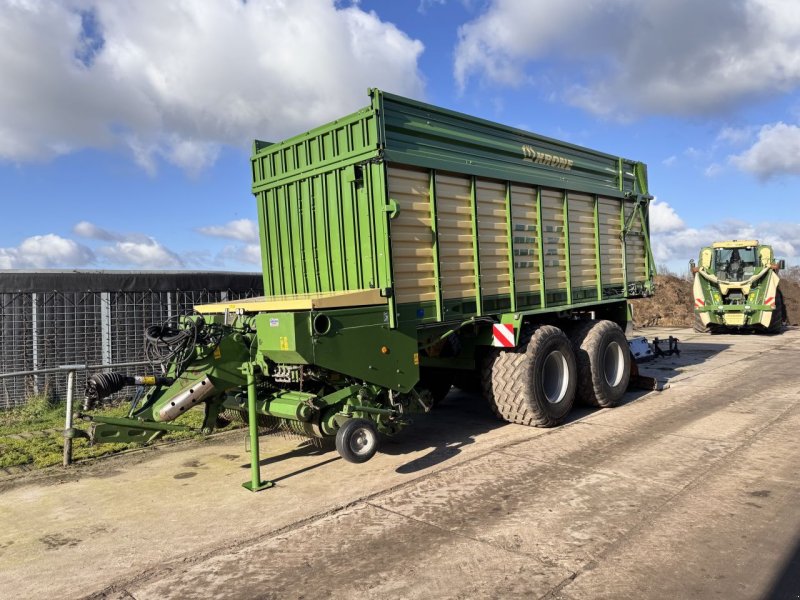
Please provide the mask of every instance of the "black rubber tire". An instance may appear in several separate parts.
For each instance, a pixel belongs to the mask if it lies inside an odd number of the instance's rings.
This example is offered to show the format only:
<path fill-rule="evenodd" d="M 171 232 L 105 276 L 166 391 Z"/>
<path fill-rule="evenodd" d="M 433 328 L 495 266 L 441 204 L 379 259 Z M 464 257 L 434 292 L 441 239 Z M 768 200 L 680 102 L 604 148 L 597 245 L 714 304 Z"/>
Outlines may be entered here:
<path fill-rule="evenodd" d="M 606 320 L 589 320 L 573 329 L 570 336 L 577 367 L 577 382 L 576 399 L 586 405 L 607 408 L 615 406 L 626 392 L 630 378 L 631 366 L 630 350 L 624 332 L 616 323 Z"/>
<path fill-rule="evenodd" d="M 509 422 L 540 427 L 552 427 L 564 420 L 573 406 L 575 396 L 577 375 L 574 354 L 568 338 L 558 327 L 543 325 L 522 334 L 519 346 L 515 349 L 490 353 L 484 365 L 483 374 L 484 393 L 497 417 Z"/>
<path fill-rule="evenodd" d="M 775 304 L 770 323 L 767 329 L 768 333 L 776 334 L 782 332 L 786 313 L 785 306 L 783 300 L 782 292 L 779 289 L 776 291 Z"/>
<path fill-rule="evenodd" d="M 711 326 L 703 324 L 699 314 L 695 312 L 694 317 L 693 330 L 700 333 L 711 333 Z"/>
<path fill-rule="evenodd" d="M 337 430 L 335 441 L 335 445 L 338 452 L 343 459 L 349 462 L 358 464 L 366 462 L 374 456 L 377 451 L 379 443 L 377 430 L 372 422 L 368 420 L 358 418 L 349 420 Z"/>

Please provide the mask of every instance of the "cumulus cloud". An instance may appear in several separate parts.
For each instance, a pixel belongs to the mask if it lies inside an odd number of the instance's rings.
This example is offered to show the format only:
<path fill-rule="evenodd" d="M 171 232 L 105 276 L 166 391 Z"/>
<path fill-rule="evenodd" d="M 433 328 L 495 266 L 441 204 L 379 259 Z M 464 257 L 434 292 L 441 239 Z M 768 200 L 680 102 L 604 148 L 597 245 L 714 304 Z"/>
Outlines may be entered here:
<path fill-rule="evenodd" d="M 756 239 L 763 243 L 772 245 L 777 256 L 786 259 L 791 263 L 800 262 L 800 223 L 765 222 L 751 224 L 735 220 L 729 220 L 697 228 L 689 227 L 677 227 L 666 230 L 656 227 L 651 203 L 651 243 L 656 264 L 669 264 L 676 268 L 681 268 L 691 257 L 696 259 L 699 249 L 715 241 L 734 239 Z M 682 221 L 676 214 L 676 218 Z"/>
<path fill-rule="evenodd" d="M 654 199 L 650 204 L 649 214 L 650 218 L 651 233 L 665 233 L 685 228 L 685 223 L 668 203 Z"/>
<path fill-rule="evenodd" d="M 518 85 L 532 81 L 532 74 L 561 83 L 562 99 L 592 112 L 622 118 L 634 113 L 707 114 L 795 88 L 800 84 L 800 61 L 795 50 L 800 42 L 800 15 L 794 0 L 705 0 L 653 0 L 645 3 L 622 0 L 588 3 L 581 0 L 490 0 L 484 13 L 460 28 L 453 73 L 463 90 L 474 77 L 506 85 Z M 540 73 L 535 69 L 542 61 L 554 61 L 556 65 L 552 72 Z M 562 77 L 564 71 L 570 73 L 568 81 Z"/>
<path fill-rule="evenodd" d="M 120 239 L 120 235 L 103 229 L 92 223 L 87 221 L 82 221 L 73 226 L 73 233 L 81 237 L 89 239 L 108 241 L 116 241 Z"/>
<path fill-rule="evenodd" d="M 367 103 L 366 88 L 373 85 L 413 96 L 422 95 L 424 85 L 417 62 L 424 45 L 356 4 L 343 7 L 335 0 L 233 0 L 137 2 L 102 2 L 98 0 L 34 0 L 6 3 L 0 14 L 0 34 L 4 47 L 0 60 L 0 158 L 16 162 L 46 159 L 85 148 L 125 147 L 144 169 L 154 173 L 163 160 L 194 174 L 215 161 L 222 145 L 248 146 L 252 138 L 280 139 L 336 117 Z"/>
<path fill-rule="evenodd" d="M 54 234 L 32 236 L 25 239 L 18 247 L 0 248 L 0 269 L 12 269 L 68 267 L 76 267 L 87 266 L 95 261 L 95 256 L 91 249 L 73 240 L 67 239 Z"/>
<path fill-rule="evenodd" d="M 219 237 L 247 242 L 251 243 L 260 241 L 256 222 L 249 219 L 241 219 L 231 221 L 223 225 L 208 226 L 197 229 L 202 234 L 214 237 Z"/>
<path fill-rule="evenodd" d="M 220 258 L 226 261 L 230 261 L 255 265 L 261 265 L 261 259 L 260 246 L 257 244 L 244 244 L 240 245 L 233 245 L 225 247 L 220 253 Z"/>
<path fill-rule="evenodd" d="M 716 141 L 732 146 L 740 146 L 750 142 L 758 129 L 751 126 L 746 127 L 724 127 L 717 136 Z"/>
<path fill-rule="evenodd" d="M 182 268 L 186 265 L 179 255 L 166 247 L 152 237 L 142 233 L 121 233 L 107 230 L 87 221 L 82 221 L 73 226 L 73 233 L 81 237 L 88 239 L 112 243 L 98 247 L 96 251 L 97 255 L 109 263 L 115 265 L 140 268 L 165 269 L 172 268 Z"/>
<path fill-rule="evenodd" d="M 133 266 L 138 268 L 155 269 L 184 268 L 184 261 L 176 254 L 152 238 L 138 241 L 119 241 L 110 246 L 99 247 L 97 254 L 111 264 L 129 267 Z"/>
<path fill-rule="evenodd" d="M 757 139 L 753 145 L 742 153 L 730 157 L 730 162 L 739 169 L 750 173 L 763 180 L 782 175 L 795 175 L 800 174 L 800 126 L 780 122 L 763 126 L 758 134 Z"/>
<path fill-rule="evenodd" d="M 218 254 L 217 261 L 224 263 L 243 263 L 251 265 L 261 265 L 261 255 L 257 223 L 249 219 L 237 219 L 222 225 L 215 225 L 198 228 L 197 231 L 205 235 L 239 241 L 244 243 L 225 246 Z"/>
<path fill-rule="evenodd" d="M 427 14 L 429 9 L 435 6 L 442 6 L 446 4 L 446 0 L 420 0 L 417 7 L 417 11 L 421 14 Z"/>

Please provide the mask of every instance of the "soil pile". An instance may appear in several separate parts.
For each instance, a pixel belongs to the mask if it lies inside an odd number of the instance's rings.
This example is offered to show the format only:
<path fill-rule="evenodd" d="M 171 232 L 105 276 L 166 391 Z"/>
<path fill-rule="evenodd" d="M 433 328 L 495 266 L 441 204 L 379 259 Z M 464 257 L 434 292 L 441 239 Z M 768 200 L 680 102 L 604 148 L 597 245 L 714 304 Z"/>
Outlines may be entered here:
<path fill-rule="evenodd" d="M 655 279 L 656 289 L 654 297 L 632 300 L 634 327 L 692 327 L 694 318 L 692 294 L 692 284 L 690 280 L 672 275 L 657 275 Z M 789 325 L 800 325 L 800 267 L 792 267 L 780 273 L 781 279 L 780 288 L 784 298 Z"/>
<path fill-rule="evenodd" d="M 786 272 L 781 273 L 781 282 L 779 286 L 783 296 L 787 312 L 788 324 L 793 325 L 800 325 L 800 267 L 794 267 Z"/>
<path fill-rule="evenodd" d="M 694 319 L 691 291 L 692 285 L 689 280 L 672 275 L 655 275 L 655 293 L 652 297 L 633 300 L 631 302 L 633 313 L 634 327 L 691 327 Z"/>

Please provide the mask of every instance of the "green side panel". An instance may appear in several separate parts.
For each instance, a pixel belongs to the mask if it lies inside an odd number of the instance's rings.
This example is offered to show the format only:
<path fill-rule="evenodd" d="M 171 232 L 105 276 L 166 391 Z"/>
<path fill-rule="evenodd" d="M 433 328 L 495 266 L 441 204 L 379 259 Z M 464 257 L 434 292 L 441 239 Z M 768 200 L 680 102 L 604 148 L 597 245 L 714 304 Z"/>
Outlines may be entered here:
<path fill-rule="evenodd" d="M 377 115 L 373 107 L 367 107 L 352 114 L 282 142 L 273 144 L 257 140 L 254 142 L 252 159 L 253 193 L 289 180 L 303 179 L 313 174 L 329 170 L 343 163 L 357 163 L 373 156 L 379 145 Z"/>
<path fill-rule="evenodd" d="M 405 392 L 415 385 L 419 379 L 416 330 L 391 329 L 387 306 L 308 312 L 261 313 L 255 317 L 259 351 L 274 362 L 290 364 L 311 364 L 385 387 Z M 326 318 L 329 326 L 314 328 L 315 319 Z"/>
<path fill-rule="evenodd" d="M 372 89 L 373 105 L 381 111 L 386 149 L 384 154 L 387 161 L 522 183 L 539 184 L 556 188 L 615 196 L 636 191 L 636 162 L 481 119 Z"/>
<path fill-rule="evenodd" d="M 371 165 L 344 164 L 330 170 L 268 188 L 257 193 L 257 200 L 266 296 L 301 294 L 305 293 L 356 290 L 390 286 L 383 244 L 386 233 L 382 171 L 373 169 Z"/>
<path fill-rule="evenodd" d="M 257 202 L 265 292 L 267 296 L 391 287 L 384 243 L 387 238 L 383 166 L 372 162 L 380 153 L 378 118 L 375 110 L 369 107 L 336 121 L 280 143 L 272 144 L 256 141 L 252 158 L 253 189 Z"/>
<path fill-rule="evenodd" d="M 307 364 L 313 362 L 313 345 L 311 325 L 311 312 L 276 312 L 274 313 L 261 313 L 257 315 L 255 321 L 256 325 L 258 350 L 263 354 L 276 363 Z"/>

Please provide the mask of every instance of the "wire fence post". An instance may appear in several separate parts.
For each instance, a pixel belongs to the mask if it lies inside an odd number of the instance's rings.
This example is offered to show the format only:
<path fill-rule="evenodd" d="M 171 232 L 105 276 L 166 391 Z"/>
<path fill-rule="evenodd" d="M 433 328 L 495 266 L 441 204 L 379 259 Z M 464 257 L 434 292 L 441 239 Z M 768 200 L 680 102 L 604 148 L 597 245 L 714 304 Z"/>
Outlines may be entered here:
<path fill-rule="evenodd" d="M 75 431 L 73 427 L 73 407 L 74 385 L 76 370 L 82 370 L 86 369 L 86 365 L 66 365 L 59 368 L 67 371 L 66 415 L 65 420 L 63 458 L 63 466 L 67 467 L 72 464 L 73 441 L 75 435 Z"/>

